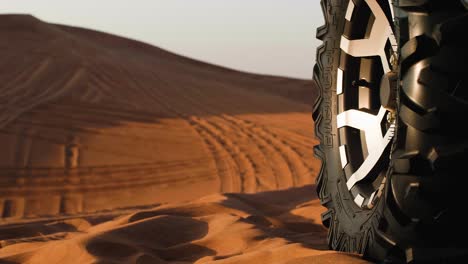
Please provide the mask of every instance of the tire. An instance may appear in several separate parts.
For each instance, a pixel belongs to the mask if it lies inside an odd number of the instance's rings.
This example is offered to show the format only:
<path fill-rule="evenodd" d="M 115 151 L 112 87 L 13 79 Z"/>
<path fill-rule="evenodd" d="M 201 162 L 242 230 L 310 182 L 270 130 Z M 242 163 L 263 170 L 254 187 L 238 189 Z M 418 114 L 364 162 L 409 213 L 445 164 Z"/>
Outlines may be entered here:
<path fill-rule="evenodd" d="M 373 261 L 391 263 L 459 263 L 460 259 L 468 257 L 468 232 L 463 215 L 467 200 L 465 192 L 468 177 L 465 166 L 468 161 L 468 133 L 461 128 L 461 123 L 468 121 L 468 43 L 466 39 L 468 24 L 467 1 L 399 0 L 392 7 L 388 0 L 321 0 L 326 25 L 317 29 L 317 38 L 324 42 L 317 50 L 317 60 L 314 70 L 314 80 L 319 88 L 320 95 L 314 106 L 315 133 L 320 142 L 313 150 L 323 164 L 316 183 L 319 198 L 327 210 L 322 216 L 322 222 L 328 229 L 328 244 L 331 249 L 362 254 L 365 258 Z"/>

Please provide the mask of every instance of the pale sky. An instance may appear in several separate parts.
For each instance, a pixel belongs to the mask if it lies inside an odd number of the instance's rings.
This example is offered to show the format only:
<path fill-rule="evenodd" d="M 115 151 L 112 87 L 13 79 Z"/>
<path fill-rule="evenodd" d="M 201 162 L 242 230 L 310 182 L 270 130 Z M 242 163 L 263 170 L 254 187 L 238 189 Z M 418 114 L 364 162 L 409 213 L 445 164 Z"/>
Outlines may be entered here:
<path fill-rule="evenodd" d="M 316 28 L 323 24 L 323 20 L 319 0 L 132 0 L 82 0 L 78 1 L 50 0 L 0 0 L 0 13 L 25 13 L 33 15 L 44 21 L 90 28 L 139 40 L 185 56 L 239 70 L 257 73 L 295 77 L 306 79 L 312 78 L 312 70 L 315 60 L 315 50 L 320 43 L 315 38 Z"/>

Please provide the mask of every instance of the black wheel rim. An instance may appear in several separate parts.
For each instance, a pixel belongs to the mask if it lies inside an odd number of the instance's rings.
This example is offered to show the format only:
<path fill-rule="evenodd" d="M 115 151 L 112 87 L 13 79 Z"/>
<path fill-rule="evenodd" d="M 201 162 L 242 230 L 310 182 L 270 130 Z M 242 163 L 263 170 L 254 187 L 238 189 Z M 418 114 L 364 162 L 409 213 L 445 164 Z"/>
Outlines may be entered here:
<path fill-rule="evenodd" d="M 340 65 L 337 71 L 337 85 L 336 89 L 337 103 L 337 124 L 340 160 L 346 180 L 346 184 L 353 197 L 356 205 L 364 209 L 371 209 L 379 198 L 386 181 L 386 174 L 388 169 L 391 145 L 395 130 L 395 123 L 393 117 L 393 112 L 383 107 L 380 97 L 381 80 L 384 75 L 396 72 L 396 39 L 394 34 L 392 9 L 388 0 L 350 0 L 345 17 L 346 21 L 340 46 L 341 50 Z"/>

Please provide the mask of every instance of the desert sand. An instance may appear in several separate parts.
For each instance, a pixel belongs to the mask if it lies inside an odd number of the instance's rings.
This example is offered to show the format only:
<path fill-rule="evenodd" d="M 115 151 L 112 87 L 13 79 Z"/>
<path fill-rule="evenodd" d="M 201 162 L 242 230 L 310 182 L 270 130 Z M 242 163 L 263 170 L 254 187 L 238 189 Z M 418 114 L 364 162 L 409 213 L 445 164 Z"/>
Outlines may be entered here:
<path fill-rule="evenodd" d="M 92 30 L 46 23 L 28 15 L 2 15 L 0 19 L 0 197 L 0 263 L 305 263 L 362 263 L 358 256 L 327 251 L 325 230 L 320 223 L 320 215 L 323 210 L 316 196 L 314 184 L 321 163 L 313 157 L 313 146 L 318 143 L 314 136 L 311 111 L 317 92 L 312 81 L 244 73 L 186 58 L 144 43 Z"/>
<path fill-rule="evenodd" d="M 228 264 L 233 263 L 259 264 L 264 263 L 304 264 L 313 263 L 366 263 L 357 256 L 333 252 L 326 250 L 326 233 L 320 222 L 321 205 L 316 198 L 314 186 L 307 186 L 281 191 L 276 191 L 253 194 L 217 194 L 198 199 L 191 202 L 176 203 L 141 209 L 137 212 L 127 214 L 117 211 L 45 222 L 38 221 L 33 223 L 11 226 L 6 230 L 0 226 L 2 237 L 16 237 L 2 240 L 0 256 L 6 263 L 173 263 L 181 264 L 198 263 Z"/>

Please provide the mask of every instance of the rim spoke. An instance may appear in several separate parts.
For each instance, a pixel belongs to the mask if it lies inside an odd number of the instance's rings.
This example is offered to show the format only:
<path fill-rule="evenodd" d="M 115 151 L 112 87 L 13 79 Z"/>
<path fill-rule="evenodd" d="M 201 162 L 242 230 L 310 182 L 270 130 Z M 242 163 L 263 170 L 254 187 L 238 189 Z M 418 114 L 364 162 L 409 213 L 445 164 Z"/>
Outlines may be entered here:
<path fill-rule="evenodd" d="M 395 126 L 393 123 L 390 128 L 380 142 L 379 146 L 376 148 L 370 148 L 368 157 L 366 159 L 356 172 L 352 174 L 347 182 L 347 186 L 349 190 L 357 183 L 362 180 L 365 179 L 370 172 L 375 166 L 378 162 L 382 156 L 386 148 L 392 140 L 394 133 Z"/>
<path fill-rule="evenodd" d="M 365 198 L 359 194 L 355 197 L 354 201 L 357 205 L 362 206 L 364 202 Z"/>
<path fill-rule="evenodd" d="M 381 107 L 378 114 L 374 115 L 358 110 L 349 110 L 342 113 L 337 116 L 337 128 L 350 127 L 364 131 L 367 148 L 369 153 L 366 159 L 360 167 L 350 178 L 347 183 L 348 189 L 350 189 L 358 182 L 364 179 L 375 166 L 384 152 L 393 137 L 394 131 L 394 125 L 392 125 L 385 135 L 382 135 L 381 128 L 381 124 L 387 112 L 383 107 Z"/>
<path fill-rule="evenodd" d="M 354 128 L 365 132 L 366 143 L 369 149 L 371 149 L 379 146 L 382 139 L 381 123 L 387 112 L 385 108 L 381 107 L 379 111 L 378 115 L 374 115 L 358 110 L 349 110 L 339 114 L 337 117 L 337 127 L 340 128 L 345 127 L 345 126 Z"/>
<path fill-rule="evenodd" d="M 338 68 L 337 79 L 337 95 L 342 94 L 343 92 L 343 70 L 342 70 Z"/>
<path fill-rule="evenodd" d="M 353 1 L 351 1 L 353 0 L 349 1 L 346 14 L 345 17 L 346 20 L 351 21 L 352 17 L 352 16 L 354 9 L 355 6 Z"/>
<path fill-rule="evenodd" d="M 384 12 L 375 0 L 365 0 L 374 15 L 375 19 L 368 39 L 350 40 L 343 36 L 342 35 L 340 47 L 343 51 L 352 56 L 357 57 L 379 56 L 381 59 L 384 72 L 388 72 L 391 71 L 385 52 L 385 47 L 388 39 L 390 41 L 393 48 L 396 44 L 396 40 L 389 22 Z M 353 4 L 351 8 L 355 8 Z"/>

